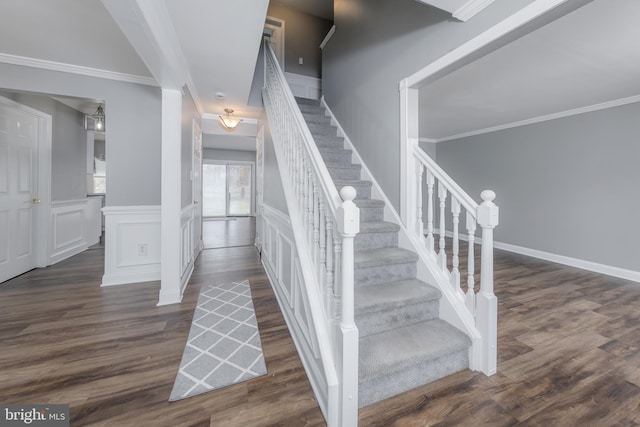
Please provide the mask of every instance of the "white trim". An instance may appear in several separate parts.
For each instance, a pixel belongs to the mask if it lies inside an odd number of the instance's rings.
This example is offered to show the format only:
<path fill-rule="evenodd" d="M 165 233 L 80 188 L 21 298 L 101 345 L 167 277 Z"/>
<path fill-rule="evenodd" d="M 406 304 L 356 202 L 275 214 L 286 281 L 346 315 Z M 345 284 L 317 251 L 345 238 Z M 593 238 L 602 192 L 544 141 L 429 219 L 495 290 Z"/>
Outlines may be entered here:
<path fill-rule="evenodd" d="M 205 113 L 201 115 L 201 119 L 204 120 L 212 120 L 217 122 L 219 119 L 219 114 Z M 235 115 L 234 116 L 234 117 L 242 119 L 242 123 L 245 124 L 256 124 L 257 126 L 258 120 L 259 119 L 255 118 L 242 117 Z"/>
<path fill-rule="evenodd" d="M 319 47 L 323 50 L 329 41 L 332 37 L 336 30 L 336 28 L 335 23 L 328 32 L 325 37 L 321 43 Z"/>
<path fill-rule="evenodd" d="M 160 206 L 109 206 L 102 209 L 105 217 L 105 230 L 107 237 L 105 244 L 105 262 L 104 273 L 101 286 L 108 286 L 160 280 L 160 230 L 161 226 L 160 217 Z M 147 245 L 147 255 L 138 255 L 138 245 L 142 243 Z"/>
<path fill-rule="evenodd" d="M 640 95 L 628 97 L 592 105 L 573 109 L 546 115 L 519 121 L 468 132 L 464 133 L 436 139 L 420 138 L 420 142 L 442 142 L 459 139 L 472 136 L 499 131 L 522 126 L 558 119 L 617 107 L 640 102 Z"/>
<path fill-rule="evenodd" d="M 452 13 L 453 17 L 461 21 L 466 21 L 481 11 L 496 0 L 470 0 Z"/>
<path fill-rule="evenodd" d="M 494 248 L 556 263 L 589 271 L 640 283 L 640 271 L 636 271 L 580 259 L 558 254 L 506 243 L 494 241 Z M 459 240 L 468 241 L 468 234 L 459 233 Z M 454 234 L 450 231 L 446 231 L 445 236 L 452 238 Z M 481 245 L 481 240 L 476 235 L 475 242 L 476 245 Z M 434 228 L 434 234 L 439 234 L 439 230 Z"/>
<path fill-rule="evenodd" d="M 71 64 L 57 62 L 2 53 L 0 53 L 0 62 L 9 64 L 41 69 L 68 73 L 86 76 L 113 80 L 151 86 L 159 86 L 155 79 L 149 77 L 141 76 L 94 68 Z"/>
<path fill-rule="evenodd" d="M 631 281 L 640 282 L 640 271 L 635 271 L 617 267 L 579 259 L 562 255 L 552 253 L 505 243 L 495 241 L 494 246 L 495 248 L 557 263 L 586 270 Z"/>
<path fill-rule="evenodd" d="M 430 143 L 435 143 L 439 142 L 439 140 L 430 138 L 419 138 L 418 140 L 419 142 Z"/>

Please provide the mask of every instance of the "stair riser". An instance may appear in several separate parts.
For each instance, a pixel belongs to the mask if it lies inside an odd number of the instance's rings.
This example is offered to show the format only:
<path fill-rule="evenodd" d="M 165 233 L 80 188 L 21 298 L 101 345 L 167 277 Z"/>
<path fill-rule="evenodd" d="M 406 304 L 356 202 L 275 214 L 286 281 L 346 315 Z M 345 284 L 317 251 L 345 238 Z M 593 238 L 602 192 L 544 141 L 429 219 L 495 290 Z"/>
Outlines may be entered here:
<path fill-rule="evenodd" d="M 344 140 L 341 138 L 334 138 L 319 136 L 315 136 L 314 139 L 318 147 L 321 148 L 344 149 Z"/>
<path fill-rule="evenodd" d="M 325 163 L 331 163 L 347 165 L 351 164 L 351 151 L 342 151 L 338 152 L 330 151 L 320 150 L 320 153 Z"/>
<path fill-rule="evenodd" d="M 376 267 L 356 268 L 355 271 L 355 278 L 356 286 L 364 286 L 408 279 L 416 277 L 416 262 L 408 262 L 408 263 L 374 266 Z"/>
<path fill-rule="evenodd" d="M 359 233 L 355 239 L 355 250 L 362 250 L 393 247 L 398 247 L 398 232 L 380 232 L 378 233 Z"/>
<path fill-rule="evenodd" d="M 325 108 L 320 106 L 311 105 L 303 104 L 298 104 L 300 109 L 302 113 L 317 114 L 322 114 L 322 116 L 325 112 Z"/>
<path fill-rule="evenodd" d="M 308 127 L 313 135 L 320 135 L 333 137 L 337 137 L 337 128 L 333 126 L 321 125 L 320 124 L 308 123 Z"/>
<path fill-rule="evenodd" d="M 453 373 L 468 368 L 468 350 L 464 349 L 436 359 L 422 362 L 408 367 L 396 372 L 392 372 L 382 376 L 368 379 L 359 383 L 359 407 L 364 407 L 387 398 L 437 380 Z"/>
<path fill-rule="evenodd" d="M 334 180 L 360 180 L 360 169 L 356 168 L 336 168 L 328 167 L 329 172 L 331 176 Z"/>
<path fill-rule="evenodd" d="M 382 221 L 384 218 L 384 207 L 366 208 L 360 207 L 360 222 L 369 222 Z"/>
<path fill-rule="evenodd" d="M 382 332 L 424 321 L 432 320 L 438 317 L 439 311 L 439 304 L 438 300 L 434 300 L 417 304 L 413 304 L 391 309 L 356 315 L 356 323 L 358 327 L 360 337 Z"/>
<path fill-rule="evenodd" d="M 314 124 L 328 126 L 331 124 L 331 118 L 326 116 L 323 115 L 325 114 L 312 114 L 304 113 L 303 116 L 307 124 Z"/>

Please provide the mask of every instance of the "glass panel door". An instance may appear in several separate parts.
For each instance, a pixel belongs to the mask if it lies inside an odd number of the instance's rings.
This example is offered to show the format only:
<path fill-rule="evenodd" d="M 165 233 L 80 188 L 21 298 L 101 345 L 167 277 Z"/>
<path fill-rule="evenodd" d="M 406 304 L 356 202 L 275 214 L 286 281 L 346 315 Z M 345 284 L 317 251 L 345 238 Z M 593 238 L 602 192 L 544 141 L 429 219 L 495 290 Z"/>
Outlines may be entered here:
<path fill-rule="evenodd" d="M 251 211 L 251 165 L 228 164 L 227 168 L 227 172 L 229 191 L 229 206 L 228 215 L 233 216 L 250 215 Z"/>
<path fill-rule="evenodd" d="M 225 216 L 227 209 L 227 189 L 227 173 L 225 164 L 209 164 L 205 163 L 203 166 L 203 216 Z"/>
<path fill-rule="evenodd" d="M 202 188 L 203 194 L 203 216 L 207 217 L 222 216 L 245 216 L 251 214 L 252 196 L 252 164 L 224 163 L 204 163 L 202 176 L 203 178 Z"/>

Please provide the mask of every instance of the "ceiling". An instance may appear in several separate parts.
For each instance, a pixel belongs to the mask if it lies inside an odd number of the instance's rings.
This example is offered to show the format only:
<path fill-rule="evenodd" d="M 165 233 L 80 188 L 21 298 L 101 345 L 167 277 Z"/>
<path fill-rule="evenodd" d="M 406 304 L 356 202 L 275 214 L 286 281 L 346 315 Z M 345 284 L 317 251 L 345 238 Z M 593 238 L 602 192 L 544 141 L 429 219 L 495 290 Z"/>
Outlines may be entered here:
<path fill-rule="evenodd" d="M 589 110 L 631 101 L 640 101 L 640 1 L 634 0 L 595 0 L 559 19 L 420 89 L 420 138 L 441 141 L 551 118 Z"/>
<path fill-rule="evenodd" d="M 271 2 L 274 3 L 279 4 L 314 16 L 333 21 L 334 14 L 333 5 L 333 0 L 276 0 Z"/>

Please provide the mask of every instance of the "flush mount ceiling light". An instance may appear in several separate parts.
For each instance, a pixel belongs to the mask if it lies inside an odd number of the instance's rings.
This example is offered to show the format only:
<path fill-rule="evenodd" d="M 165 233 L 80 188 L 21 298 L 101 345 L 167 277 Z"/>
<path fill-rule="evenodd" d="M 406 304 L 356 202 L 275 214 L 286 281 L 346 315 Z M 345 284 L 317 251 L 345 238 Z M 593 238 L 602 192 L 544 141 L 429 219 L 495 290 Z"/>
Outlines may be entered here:
<path fill-rule="evenodd" d="M 100 132 L 105 132 L 106 125 L 104 109 L 103 104 L 100 104 L 97 108 L 95 113 L 85 115 L 84 122 L 84 126 L 85 130 L 89 131 Z"/>
<path fill-rule="evenodd" d="M 231 116 L 233 109 L 226 108 L 224 110 L 226 114 L 219 116 L 219 120 L 223 127 L 231 131 L 235 129 L 242 120 L 238 118 Z"/>

